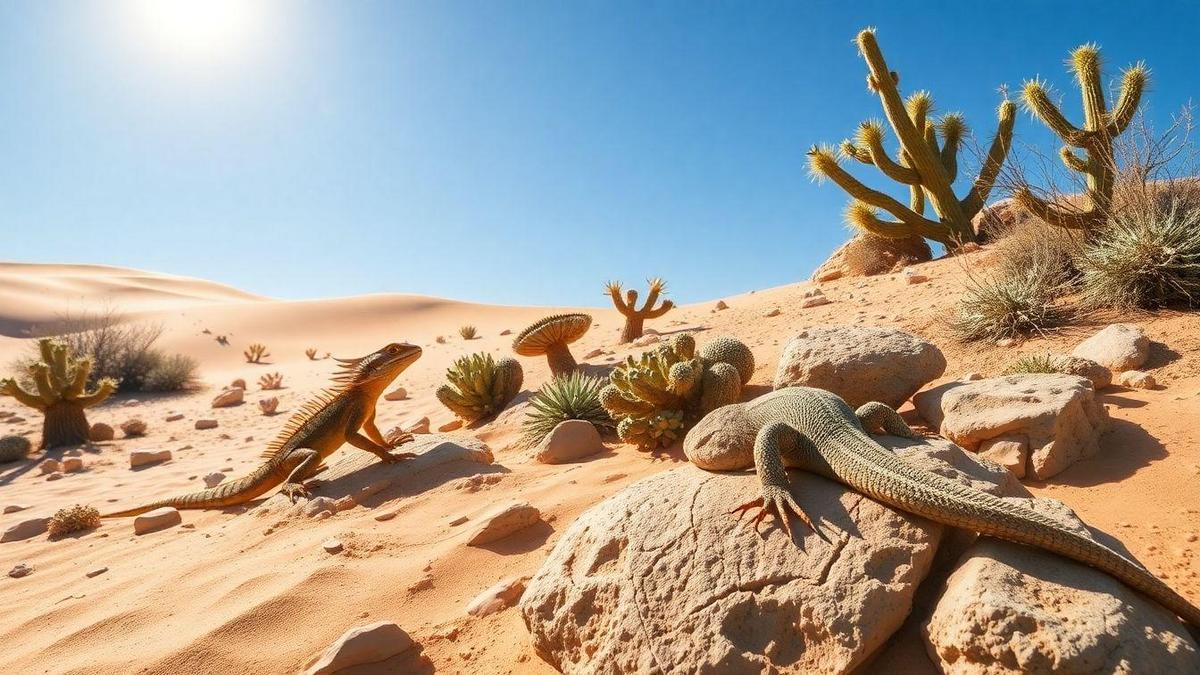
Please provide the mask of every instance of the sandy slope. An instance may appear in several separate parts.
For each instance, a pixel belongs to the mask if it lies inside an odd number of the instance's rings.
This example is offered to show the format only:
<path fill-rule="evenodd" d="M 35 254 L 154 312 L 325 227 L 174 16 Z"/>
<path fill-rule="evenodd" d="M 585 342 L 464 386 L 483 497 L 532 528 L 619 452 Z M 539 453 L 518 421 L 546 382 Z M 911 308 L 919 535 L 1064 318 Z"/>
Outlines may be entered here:
<path fill-rule="evenodd" d="M 525 627 L 514 609 L 476 620 L 463 612 L 472 597 L 504 577 L 534 573 L 559 534 L 579 513 L 631 482 L 684 461 L 679 450 L 655 457 L 609 442 L 610 451 L 575 465 L 538 465 L 513 444 L 523 412 L 511 409 L 490 425 L 451 434 L 483 438 L 495 453 L 492 467 L 456 461 L 399 481 L 369 502 L 325 520 L 259 518 L 251 512 L 184 512 L 185 527 L 135 537 L 130 521 L 110 521 L 97 531 L 51 543 L 43 537 L 0 546 L 0 572 L 24 562 L 36 571 L 23 579 L 0 578 L 6 610 L 0 620 L 0 672 L 294 672 L 348 627 L 385 619 L 396 620 L 421 643 L 428 667 L 445 672 L 551 672 L 531 651 Z M 0 505 L 28 504 L 27 512 L 0 516 L 0 526 L 77 502 L 106 509 L 203 487 L 199 477 L 216 470 L 247 471 L 285 417 L 259 415 L 254 390 L 243 407 L 210 410 L 214 390 L 237 376 L 252 382 L 266 371 L 285 375 L 281 409 L 295 409 L 332 371 L 333 361 L 308 361 L 304 348 L 355 356 L 397 339 L 421 343 L 426 355 L 400 379 L 411 399 L 380 403 L 380 427 L 429 415 L 435 426 L 452 419 L 431 396 L 451 359 L 470 349 L 508 354 L 509 338 L 498 335 L 553 310 L 486 306 L 398 294 L 292 303 L 265 299 L 207 282 L 106 267 L 0 265 L 0 331 L 11 337 L 79 305 L 108 302 L 166 327 L 163 345 L 198 357 L 207 389 L 187 395 L 114 400 L 93 411 L 90 419 L 115 424 L 137 415 L 150 424 L 148 437 L 104 444 L 85 452 L 86 472 L 48 483 L 25 466 L 0 466 Z M 1200 563 L 1189 537 L 1200 529 L 1200 432 L 1183 421 L 1200 411 L 1200 329 L 1193 315 L 1134 316 L 1159 343 L 1152 358 L 1161 391 L 1121 391 L 1104 396 L 1117 421 L 1096 460 L 1078 464 L 1035 491 L 1064 500 L 1095 526 L 1121 537 L 1135 554 L 1187 596 L 1200 602 Z M 1093 329 L 1084 327 L 1012 348 L 955 345 L 941 323 L 957 291 L 958 261 L 946 260 L 922 265 L 934 281 L 910 287 L 897 275 L 824 284 L 833 305 L 800 310 L 803 283 L 725 299 L 731 309 L 713 313 L 711 302 L 679 308 L 651 325 L 662 331 L 699 328 L 738 335 L 753 347 L 759 364 L 753 383 L 764 392 L 787 337 L 805 325 L 840 322 L 899 326 L 933 340 L 948 353 L 948 376 L 971 369 L 993 375 L 1015 354 L 1074 344 Z M 473 521 L 513 499 L 540 507 L 548 521 L 487 549 L 463 544 Z M 621 319 L 612 309 L 593 310 L 598 326 L 573 349 L 577 357 L 615 342 Z M 128 452 L 140 448 L 173 450 L 174 461 L 137 472 L 128 469 Z M 240 351 L 251 342 L 266 342 L 273 355 L 264 366 L 244 364 Z M 18 410 L 28 421 L 0 424 L 0 433 L 31 432 L 39 420 L 2 398 L 0 410 Z M 527 392 L 548 379 L 544 361 L 524 359 Z M 910 667 L 929 668 L 920 650 L 895 649 L 887 654 Z M 0 363 L 7 363 L 28 341 L 0 337 Z M 329 536 L 343 540 L 347 551 L 330 556 L 320 546 Z M 465 345 L 456 328 L 476 324 L 482 337 Z M 220 429 L 196 432 L 193 422 L 206 416 L 220 420 Z M 623 348 L 592 363 L 602 365 L 639 350 Z M 381 466 L 359 471 L 365 483 L 384 474 Z M 205 330 L 228 336 L 232 346 L 222 347 Z M 109 571 L 90 579 L 85 573 L 100 566 Z M 180 422 L 163 421 L 173 411 L 185 415 Z M 400 673 L 415 666 L 408 662 L 391 664 Z M 450 526 L 459 515 L 470 519 L 466 525 Z M 985 265 L 986 251 L 972 261 Z"/>

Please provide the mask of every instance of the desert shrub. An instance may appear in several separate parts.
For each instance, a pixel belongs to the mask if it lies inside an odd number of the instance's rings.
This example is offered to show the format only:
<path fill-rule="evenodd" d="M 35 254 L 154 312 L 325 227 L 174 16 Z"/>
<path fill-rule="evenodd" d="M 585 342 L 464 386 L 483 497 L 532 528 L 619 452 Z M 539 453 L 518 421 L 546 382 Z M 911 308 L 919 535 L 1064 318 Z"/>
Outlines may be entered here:
<path fill-rule="evenodd" d="M 94 529 L 100 526 L 101 522 L 99 511 L 93 507 L 77 505 L 59 510 L 48 521 L 48 532 L 51 537 L 59 537 L 78 532 Z"/>
<path fill-rule="evenodd" d="M 247 363 L 261 363 L 262 359 L 271 356 L 266 346 L 260 343 L 253 343 L 244 352 L 244 357 Z"/>
<path fill-rule="evenodd" d="M 0 463 L 7 463 L 25 460 L 32 448 L 32 444 L 27 437 L 15 435 L 7 435 L 0 438 Z"/>
<path fill-rule="evenodd" d="M 1004 371 L 1004 375 L 1019 374 L 1042 374 L 1063 373 L 1070 374 L 1070 370 L 1064 367 L 1064 361 L 1052 354 L 1029 354 L 1021 356 L 1011 363 Z"/>
<path fill-rule="evenodd" d="M 318 352 L 316 348 L 306 348 L 305 353 L 306 357 L 310 360 L 317 360 L 317 356 Z"/>
<path fill-rule="evenodd" d="M 465 340 L 471 340 L 476 338 L 478 334 L 475 326 L 471 325 L 465 325 L 459 328 L 459 335 Z"/>
<path fill-rule="evenodd" d="M 195 387 L 198 364 L 194 358 L 183 354 L 164 355 L 156 352 L 156 362 L 146 375 L 143 381 L 142 391 L 157 392 L 181 391 Z"/>
<path fill-rule="evenodd" d="M 1070 290 L 1068 280 L 1061 269 L 1035 264 L 1024 269 L 1003 267 L 991 273 L 968 274 L 964 291 L 950 324 L 952 330 L 961 341 L 1012 339 L 1039 334 L 1070 322 L 1077 315 L 1074 309 L 1059 299 Z"/>
<path fill-rule="evenodd" d="M 259 382 L 260 388 L 263 390 L 277 390 L 283 388 L 283 376 L 277 372 L 276 373 L 266 374 L 260 377 Z"/>
<path fill-rule="evenodd" d="M 541 387 L 530 399 L 530 408 L 522 427 L 522 441 L 528 445 L 536 445 L 560 423 L 567 420 L 583 420 L 591 423 L 601 431 L 615 427 L 613 420 L 600 403 L 599 394 L 606 382 L 602 378 L 591 377 L 576 371 L 568 374 L 559 375 Z"/>
<path fill-rule="evenodd" d="M 1173 197 L 1165 204 L 1157 200 L 1138 202 L 1116 213 L 1081 249 L 1075 262 L 1080 271 L 1080 287 L 1083 304 L 1092 307 L 1109 307 L 1119 309 L 1152 308 L 1174 305 L 1200 306 L 1200 204 L 1182 197 Z"/>

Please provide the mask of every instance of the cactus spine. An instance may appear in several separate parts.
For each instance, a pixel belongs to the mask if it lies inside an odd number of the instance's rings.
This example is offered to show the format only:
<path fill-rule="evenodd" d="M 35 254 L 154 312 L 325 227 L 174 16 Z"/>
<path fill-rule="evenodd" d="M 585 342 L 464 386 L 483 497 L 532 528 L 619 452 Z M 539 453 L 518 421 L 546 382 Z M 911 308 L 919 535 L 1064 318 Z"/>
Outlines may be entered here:
<path fill-rule="evenodd" d="M 27 390 L 12 378 L 0 381 L 0 395 L 11 396 L 21 403 L 42 412 L 44 416 L 41 448 L 46 449 L 86 443 L 89 439 L 89 427 L 84 409 L 101 403 L 116 390 L 117 382 L 110 378 L 101 379 L 94 390 L 88 391 L 87 386 L 92 367 L 90 358 L 72 358 L 66 345 L 50 339 L 43 339 L 38 342 L 41 360 L 29 366 L 29 376 L 34 388 Z"/>
<path fill-rule="evenodd" d="M 1049 224 L 1072 229 L 1089 229 L 1100 223 L 1109 211 L 1112 203 L 1116 168 L 1112 140 L 1124 132 L 1133 119 L 1149 76 L 1148 68 L 1140 62 L 1123 70 L 1120 94 L 1115 109 L 1108 111 L 1101 75 L 1101 59 L 1099 48 L 1093 44 L 1084 44 L 1071 53 L 1070 65 L 1082 94 L 1084 118 L 1083 129 L 1074 126 L 1051 101 L 1043 82 L 1034 79 L 1023 84 L 1022 98 L 1025 107 L 1066 142 L 1059 152 L 1063 163 L 1071 170 L 1085 174 L 1090 208 L 1086 211 L 1056 206 L 1036 196 L 1024 185 L 1013 193 L 1019 204 Z M 1087 157 L 1080 157 L 1072 148 L 1081 149 Z"/>
<path fill-rule="evenodd" d="M 854 198 L 846 212 L 848 222 L 859 229 L 884 237 L 900 239 L 916 235 L 950 246 L 976 240 L 970 220 L 984 205 L 1011 145 L 1016 106 L 1009 100 L 1003 101 L 998 110 L 999 125 L 986 158 L 971 189 L 962 200 L 957 199 L 952 187 L 958 172 L 957 155 L 968 127 L 960 114 L 950 113 L 935 121 L 931 120 L 932 99 L 927 92 L 919 91 L 903 101 L 898 88 L 899 76 L 888 68 L 877 42 L 874 29 L 865 29 L 858 34 L 856 43 L 869 68 L 868 88 L 879 96 L 886 117 L 900 145 L 899 157 L 892 159 L 883 148 L 883 124 L 875 119 L 861 123 L 855 141 L 845 140 L 839 151 L 829 146 L 814 146 L 809 152 L 810 171 L 816 178 L 832 180 Z M 910 195 L 908 206 L 882 192 L 867 187 L 840 166 L 841 155 L 876 167 L 886 176 L 909 187 Z M 937 217 L 936 221 L 924 216 L 927 200 Z M 890 221 L 879 218 L 880 209 L 888 212 L 898 220 Z"/>
<path fill-rule="evenodd" d="M 624 344 L 632 341 L 642 336 L 645 319 L 654 319 L 662 316 L 674 307 L 673 301 L 665 300 L 658 308 L 653 308 L 660 295 L 666 291 L 666 283 L 660 278 L 648 279 L 649 289 L 645 302 L 639 310 L 636 306 L 638 294 L 634 289 L 627 289 L 622 298 L 622 282 L 613 281 L 606 284 L 606 291 L 611 298 L 616 308 L 625 318 L 625 323 L 621 333 L 619 343 Z"/>

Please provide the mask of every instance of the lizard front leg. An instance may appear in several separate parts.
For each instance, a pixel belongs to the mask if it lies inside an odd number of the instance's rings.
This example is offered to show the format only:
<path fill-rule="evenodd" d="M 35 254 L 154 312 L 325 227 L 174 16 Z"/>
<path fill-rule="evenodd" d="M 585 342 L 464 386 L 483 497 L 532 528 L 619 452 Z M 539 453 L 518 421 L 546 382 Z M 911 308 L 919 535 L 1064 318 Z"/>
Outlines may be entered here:
<path fill-rule="evenodd" d="M 881 402 L 868 402 L 857 409 L 855 414 L 864 429 L 871 433 L 881 432 L 891 435 L 913 439 L 917 438 L 917 434 L 912 430 L 897 411 Z"/>
<path fill-rule="evenodd" d="M 308 499 L 311 495 L 308 489 L 304 486 L 303 482 L 320 472 L 320 468 L 322 461 L 320 454 L 315 450 L 304 448 L 297 448 L 290 453 L 289 460 L 297 462 L 279 491 L 285 495 L 294 503 L 301 497 Z"/>
<path fill-rule="evenodd" d="M 403 453 L 393 454 L 389 452 L 390 448 L 383 444 L 377 443 L 358 432 L 353 432 L 347 435 L 347 440 L 351 445 L 374 454 L 380 458 L 383 462 L 388 463 L 396 462 L 405 459 L 415 457 L 416 453 Z"/>
<path fill-rule="evenodd" d="M 757 474 L 762 485 L 762 496 L 739 506 L 731 512 L 740 514 L 755 508 L 761 509 L 754 517 L 753 523 L 757 532 L 760 523 L 770 512 L 780 522 L 791 539 L 793 535 L 788 515 L 789 511 L 804 523 L 823 539 L 828 541 L 795 500 L 791 493 L 785 465 L 803 466 L 803 453 L 816 453 L 815 445 L 802 433 L 784 422 L 774 422 L 760 429 L 755 440 L 754 457 Z"/>
<path fill-rule="evenodd" d="M 394 442 L 389 442 L 380 432 L 376 424 L 376 411 L 373 407 L 371 412 L 362 425 L 362 430 L 369 439 L 378 445 L 389 448 L 394 448 L 406 443 L 413 441 L 415 437 L 410 433 L 397 434 Z"/>

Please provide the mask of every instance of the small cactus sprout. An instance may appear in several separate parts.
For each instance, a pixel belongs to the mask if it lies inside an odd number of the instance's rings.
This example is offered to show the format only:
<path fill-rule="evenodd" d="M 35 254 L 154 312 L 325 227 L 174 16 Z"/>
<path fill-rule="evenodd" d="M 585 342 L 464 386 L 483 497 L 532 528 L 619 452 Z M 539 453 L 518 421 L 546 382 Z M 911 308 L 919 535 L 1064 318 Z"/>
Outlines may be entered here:
<path fill-rule="evenodd" d="M 520 391 L 523 380 L 523 371 L 519 362 L 511 358 L 503 358 L 497 361 L 489 354 L 481 352 L 458 358 L 447 371 L 448 383 L 438 388 L 436 395 L 439 401 L 465 422 L 470 423 L 500 412 Z"/>
<path fill-rule="evenodd" d="M 274 415 L 276 413 L 279 403 L 279 399 L 276 397 L 271 397 L 258 400 L 258 404 L 263 415 L 268 416 Z"/>
<path fill-rule="evenodd" d="M 591 423 L 601 431 L 614 428 L 615 424 L 610 416 L 600 403 L 599 394 L 605 383 L 604 379 L 587 376 L 577 371 L 566 375 L 558 376 L 541 387 L 530 400 L 530 408 L 522 426 L 522 441 L 529 446 L 538 444 L 561 422 L 569 420 L 581 420 Z"/>
<path fill-rule="evenodd" d="M 84 506 L 76 504 L 72 507 L 61 509 L 54 513 L 47 523 L 47 530 L 50 537 L 55 538 L 61 537 L 71 534 L 98 528 L 101 524 L 100 512 L 95 508 L 90 506 Z"/>
<path fill-rule="evenodd" d="M 718 407 L 740 400 L 743 385 L 754 370 L 753 356 L 745 345 L 732 338 L 717 338 L 698 350 L 691 334 L 680 334 L 635 359 L 631 356 L 610 374 L 610 383 L 600 391 L 600 403 L 617 423 L 617 432 L 622 441 L 634 444 L 646 451 L 670 445 L 683 436 L 689 426 L 705 414 Z"/>
<path fill-rule="evenodd" d="M 88 443 L 90 426 L 86 418 L 85 409 L 103 402 L 117 388 L 117 382 L 109 378 L 101 379 L 90 392 L 87 387 L 92 365 L 89 358 L 73 358 L 65 344 L 51 339 L 43 339 L 38 342 L 41 360 L 27 367 L 33 389 L 27 390 L 13 378 L 0 380 L 0 395 L 12 396 L 20 403 L 42 412 L 44 416 L 41 448 L 46 449 Z"/>
<path fill-rule="evenodd" d="M 314 348 L 309 348 L 304 351 L 308 359 L 313 361 L 318 360 L 317 356 L 318 350 Z"/>
<path fill-rule="evenodd" d="M 218 343 L 223 346 L 228 346 L 229 342 L 227 336 L 223 335 L 219 335 L 215 339 Z"/>
<path fill-rule="evenodd" d="M 546 356 L 552 374 L 556 376 L 574 371 L 577 365 L 575 360 L 569 349 L 569 345 L 582 337 L 592 325 L 592 318 L 589 314 L 574 313 L 548 316 L 527 327 L 513 340 L 513 351 L 520 356 Z"/>
<path fill-rule="evenodd" d="M 32 449 L 32 444 L 27 438 L 17 435 L 7 435 L 0 438 L 0 464 L 25 460 Z"/>
<path fill-rule="evenodd" d="M 283 388 L 283 376 L 278 372 L 274 373 L 266 374 L 260 377 L 259 382 L 260 388 L 263 390 L 277 390 Z"/>
<path fill-rule="evenodd" d="M 623 285 L 618 281 L 609 281 L 606 286 L 606 292 L 611 298 L 616 308 L 625 318 L 625 323 L 618 341 L 622 344 L 630 342 L 642 336 L 644 320 L 661 317 L 675 306 L 671 300 L 664 301 L 658 308 L 654 307 L 660 295 L 666 292 L 666 283 L 660 278 L 648 279 L 649 289 L 645 302 L 639 310 L 636 306 L 638 294 L 634 289 L 625 290 L 622 298 Z"/>
<path fill-rule="evenodd" d="M 262 359 L 270 356 L 266 346 L 260 343 L 253 343 L 248 349 L 243 352 L 247 363 L 261 363 Z"/>
<path fill-rule="evenodd" d="M 144 436 L 147 430 L 147 425 L 142 419 L 134 418 L 126 421 L 120 424 L 120 428 L 126 438 L 134 438 Z"/>
<path fill-rule="evenodd" d="M 459 328 L 459 335 L 465 340 L 472 340 L 477 338 L 477 328 L 473 325 L 465 325 Z"/>

